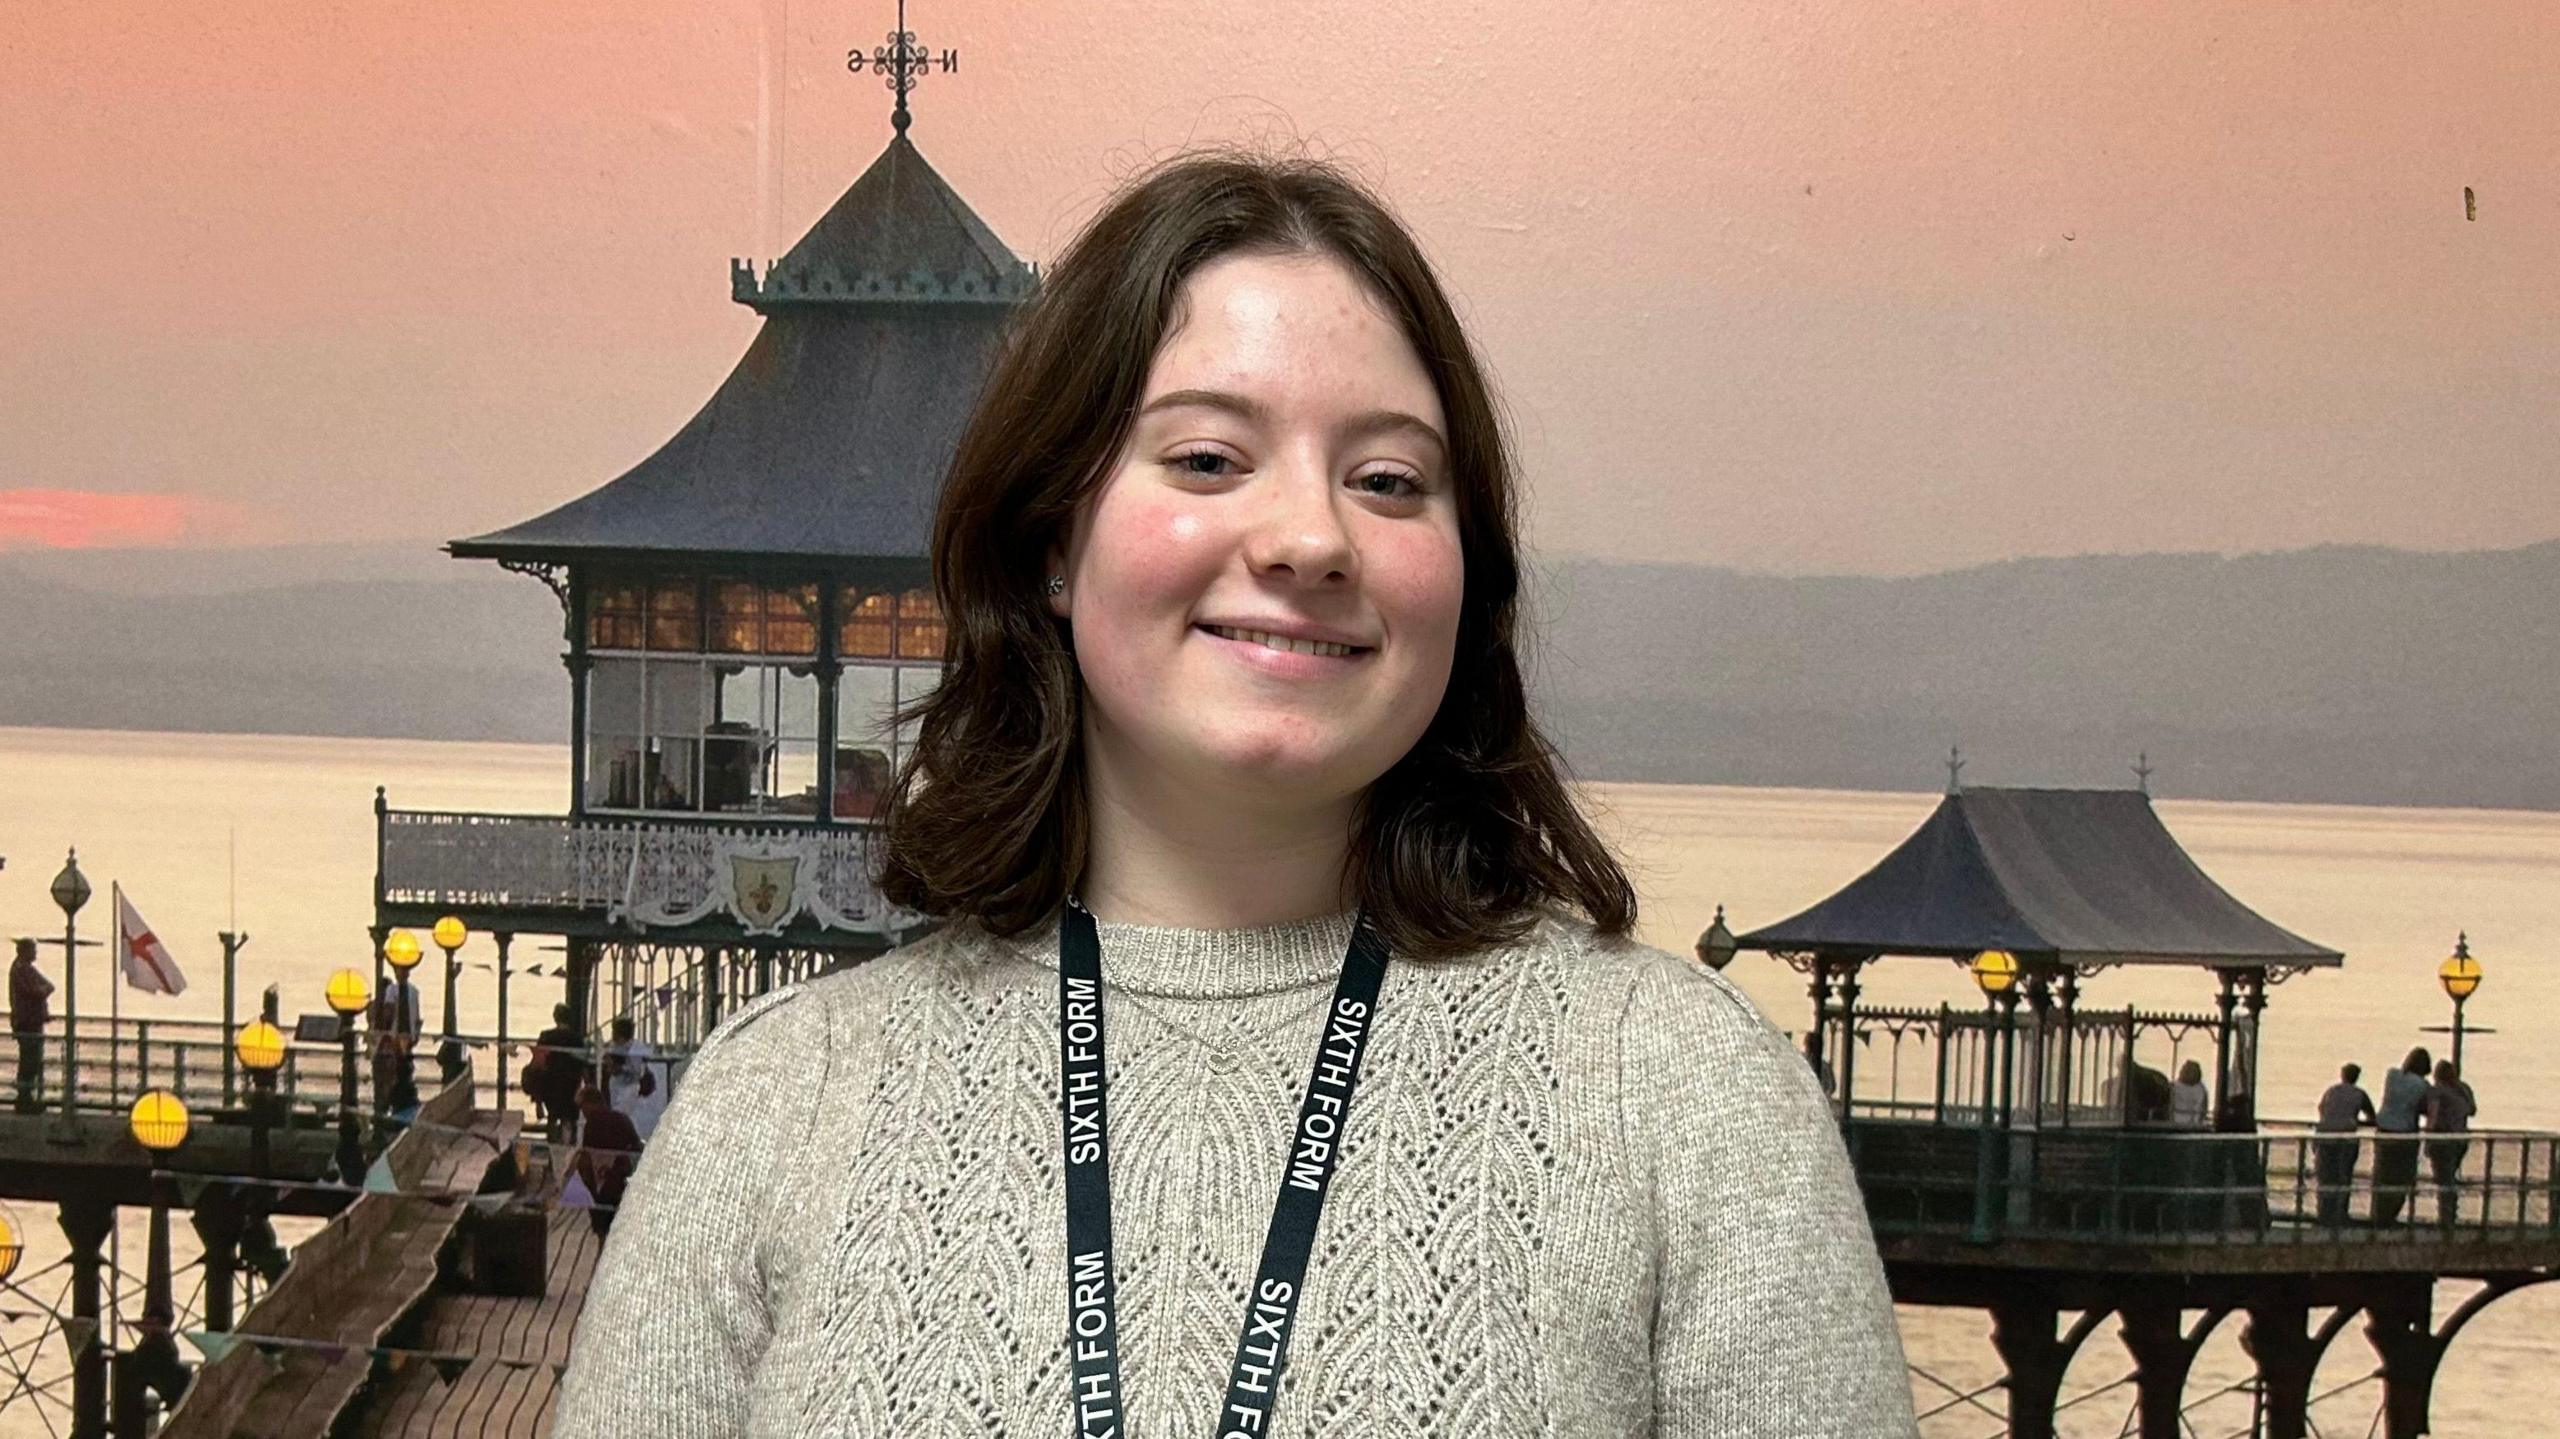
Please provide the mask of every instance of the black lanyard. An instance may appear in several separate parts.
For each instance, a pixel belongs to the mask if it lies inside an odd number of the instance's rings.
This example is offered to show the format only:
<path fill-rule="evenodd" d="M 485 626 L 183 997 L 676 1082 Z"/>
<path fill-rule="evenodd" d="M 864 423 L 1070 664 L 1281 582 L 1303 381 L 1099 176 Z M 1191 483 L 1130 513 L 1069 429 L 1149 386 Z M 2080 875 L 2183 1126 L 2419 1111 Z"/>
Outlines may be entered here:
<path fill-rule="evenodd" d="M 1342 1133 L 1367 1041 L 1375 1022 L 1387 953 L 1363 917 L 1357 918 L 1292 1141 L 1216 1429 L 1218 1436 L 1268 1435 L 1286 1350 L 1324 1200 L 1342 1146 Z M 1124 1397 L 1120 1378 L 1110 1206 L 1100 949 L 1096 922 L 1090 913 L 1070 900 L 1060 927 L 1060 1023 L 1072 1401 L 1077 1439 L 1115 1439 L 1124 1433 Z"/>

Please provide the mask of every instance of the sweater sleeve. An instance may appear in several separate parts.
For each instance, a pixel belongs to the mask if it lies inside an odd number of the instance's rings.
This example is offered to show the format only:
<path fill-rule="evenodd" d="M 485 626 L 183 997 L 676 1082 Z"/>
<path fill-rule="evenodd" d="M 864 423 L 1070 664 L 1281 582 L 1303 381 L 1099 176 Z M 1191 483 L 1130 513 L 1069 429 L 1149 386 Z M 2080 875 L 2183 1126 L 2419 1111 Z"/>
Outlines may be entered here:
<path fill-rule="evenodd" d="M 729 1016 L 696 1051 L 631 1177 L 591 1280 L 560 1386 L 552 1433 L 559 1439 L 729 1439 L 745 1431 L 750 1380 L 771 1336 L 772 1323 L 761 1253 L 769 1218 L 783 1200 L 777 1180 L 806 1145 L 818 1106 L 810 1100 L 824 1063 L 823 1002 L 796 985 L 758 997 Z"/>
<path fill-rule="evenodd" d="M 1664 1439 L 1905 1439 L 1918 1433 L 1897 1323 L 1876 1245 L 1837 1125 L 1810 1065 L 1727 981 L 1656 950 L 1634 984 L 1620 1036 L 1624 1116 L 1650 1160 L 1657 1276 L 1653 1363 L 1657 1435 Z"/>

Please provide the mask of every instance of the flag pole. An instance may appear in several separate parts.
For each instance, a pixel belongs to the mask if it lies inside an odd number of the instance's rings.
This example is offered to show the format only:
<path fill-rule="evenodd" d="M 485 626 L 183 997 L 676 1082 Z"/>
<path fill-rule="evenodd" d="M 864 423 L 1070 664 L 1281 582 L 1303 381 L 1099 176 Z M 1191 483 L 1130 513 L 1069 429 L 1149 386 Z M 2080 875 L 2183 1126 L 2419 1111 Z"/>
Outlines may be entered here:
<path fill-rule="evenodd" d="M 114 939 L 111 949 L 110 989 L 111 1003 L 111 1019 L 109 1035 L 111 1073 L 110 1102 L 121 1105 L 121 1068 L 120 997 L 123 980 L 125 937 L 120 881 L 111 881 L 111 897 L 114 914 Z"/>

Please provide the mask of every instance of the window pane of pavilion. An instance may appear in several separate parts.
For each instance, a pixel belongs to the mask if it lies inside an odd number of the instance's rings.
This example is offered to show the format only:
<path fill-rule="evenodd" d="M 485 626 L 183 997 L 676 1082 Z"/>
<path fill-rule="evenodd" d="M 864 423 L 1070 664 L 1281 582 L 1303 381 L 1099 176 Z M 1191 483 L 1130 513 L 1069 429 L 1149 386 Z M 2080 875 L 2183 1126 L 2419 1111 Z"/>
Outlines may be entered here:
<path fill-rule="evenodd" d="M 679 576 L 660 580 L 651 586 L 647 646 L 654 650 L 685 652 L 699 651 L 701 647 L 701 619 L 698 589 L 692 576 Z"/>
<path fill-rule="evenodd" d="M 842 668 L 837 685 L 837 745 L 833 759 L 833 815 L 841 820 L 870 817 L 889 777 L 891 741 L 885 732 L 896 691 L 896 670 L 880 665 L 848 664 Z"/>
<path fill-rule="evenodd" d="M 777 746 L 774 762 L 774 798 L 771 807 L 775 812 L 797 816 L 816 815 L 819 787 L 818 746 L 814 740 L 784 740 Z"/>
<path fill-rule="evenodd" d="M 906 591 L 899 599 L 898 653 L 901 658 L 929 660 L 938 663 L 944 659 L 946 628 L 933 592 L 927 588 Z"/>
<path fill-rule="evenodd" d="M 817 651 L 819 593 L 817 584 L 767 586 L 765 592 L 764 652 L 777 655 L 814 656 Z"/>
<path fill-rule="evenodd" d="M 775 730 L 780 738 L 814 743 L 819 739 L 821 694 L 814 668 L 776 667 L 774 672 L 778 706 Z"/>
<path fill-rule="evenodd" d="M 592 808 L 636 808 L 641 800 L 641 755 L 643 744 L 642 663 L 640 659 L 597 659 L 588 668 L 586 720 L 587 773 L 583 801 Z"/>
<path fill-rule="evenodd" d="M 941 666 L 901 666 L 897 672 L 899 677 L 899 700 L 902 708 L 912 706 L 932 693 L 939 683 L 943 672 Z M 912 747 L 920 730 L 920 720 L 910 720 L 898 726 L 896 752 L 901 761 L 906 750 Z"/>
<path fill-rule="evenodd" d="M 844 657 L 886 659 L 891 655 L 892 596 L 885 593 L 865 594 L 850 585 L 839 590 L 839 626 L 838 653 Z"/>
<path fill-rule="evenodd" d="M 763 594 L 761 586 L 749 581 L 724 579 L 715 581 L 709 586 L 712 608 L 708 630 L 710 650 L 723 653 L 757 653 L 762 647 Z"/>
<path fill-rule="evenodd" d="M 641 648 L 643 635 L 644 590 L 639 584 L 625 582 L 595 582 L 586 589 L 587 615 L 587 645 L 591 648 Z"/>
<path fill-rule="evenodd" d="M 885 731 L 895 696 L 896 671 L 887 666 L 846 664 L 838 681 L 837 741 L 843 746 L 877 748 L 885 754 L 891 741 Z"/>
<path fill-rule="evenodd" d="M 643 759 L 644 808 L 692 810 L 701 808 L 702 737 L 711 717 L 713 690 L 708 667 L 700 661 L 651 659 L 645 669 L 645 705 L 650 753 Z"/>

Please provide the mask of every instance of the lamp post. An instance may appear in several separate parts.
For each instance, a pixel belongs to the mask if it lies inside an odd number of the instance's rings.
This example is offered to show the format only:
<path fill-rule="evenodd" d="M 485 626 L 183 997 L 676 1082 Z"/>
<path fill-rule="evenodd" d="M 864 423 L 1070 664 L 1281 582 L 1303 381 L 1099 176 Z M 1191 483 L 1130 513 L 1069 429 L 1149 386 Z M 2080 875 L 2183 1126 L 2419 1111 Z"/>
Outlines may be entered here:
<path fill-rule="evenodd" d="M 1721 973 L 1738 952 L 1738 942 L 1726 923 L 1723 906 L 1718 905 L 1712 923 L 1699 937 L 1694 947 L 1697 957 L 1712 970 Z"/>
<path fill-rule="evenodd" d="M 261 1018 L 241 1027 L 235 1039 L 234 1053 L 240 1064 L 252 1075 L 250 1102 L 252 1173 L 263 1181 L 270 1175 L 269 1128 L 276 1075 L 285 1057 L 285 1040 L 279 1028 Z"/>
<path fill-rule="evenodd" d="M 2015 1002 L 2017 964 L 2014 956 L 2005 951 L 1987 950 L 1976 955 L 1968 969 L 1986 999 L 1985 1047 L 1978 1148 L 1977 1189 L 1972 1239 L 1986 1243 L 1992 1235 L 1998 1177 L 2005 1158 L 1995 1123 L 1994 1093 L 2006 1071 L 1999 1062 L 2008 1049 L 2006 1015 Z M 1992 1024 L 2002 1023 L 1995 1051 Z M 2005 1105 L 1997 1116 L 2005 1121 Z"/>
<path fill-rule="evenodd" d="M 329 979 L 325 995 L 329 1006 L 341 1018 L 342 1063 L 340 1137 L 335 1159 L 342 1181 L 352 1186 L 361 1184 L 365 1162 L 359 1138 L 357 1119 L 357 1073 L 355 1016 L 364 1010 L 368 997 L 366 977 L 352 967 L 339 970 Z"/>
<path fill-rule="evenodd" d="M 174 1339 L 175 1312 L 172 1297 L 166 1159 L 187 1137 L 191 1117 L 181 1097 L 168 1090 L 153 1090 L 140 1095 L 129 1111 L 130 1133 L 149 1152 L 151 1201 L 146 1292 L 139 1343 L 118 1357 L 117 1397 L 137 1409 L 145 1387 L 157 1395 L 163 1407 L 173 1404 L 184 1389 L 187 1376 Z M 120 1433 L 141 1433 L 137 1412 L 118 1428 Z"/>
<path fill-rule="evenodd" d="M 2440 982 L 2453 1003 L 2451 1058 L 2457 1078 L 2461 1075 L 2464 1033 L 2464 1004 L 2483 982 L 2482 966 L 2468 951 L 2466 931 L 2458 934 L 2456 951 L 2439 966 Z"/>
<path fill-rule="evenodd" d="M 203 1239 L 205 1271 L 204 1326 L 214 1332 L 229 1332 L 234 1322 L 234 1303 L 245 1239 L 272 1233 L 266 1224 L 267 1190 L 263 1184 L 226 1185 L 217 1204 L 209 1193 L 197 1203 L 196 1224 Z M 251 1079 L 247 1099 L 251 1129 L 251 1171 L 254 1178 L 263 1182 L 270 1174 L 269 1132 L 276 1077 L 285 1057 L 285 1037 L 275 1025 L 259 1018 L 239 1028 L 231 1053 Z"/>
<path fill-rule="evenodd" d="M 395 1001 L 395 1027 L 405 1036 L 415 1040 L 419 1031 L 419 1019 L 411 974 L 421 958 L 422 950 L 415 936 L 405 929 L 393 929 L 381 944 L 381 954 L 392 970 L 391 996 Z"/>
<path fill-rule="evenodd" d="M 390 992 L 394 1014 L 393 1027 L 408 1044 L 402 1061 L 404 1071 L 414 1064 L 415 1043 L 420 1033 L 417 992 L 411 977 L 423 953 L 416 937 L 406 929 L 394 929 L 382 942 L 379 953 L 392 969 Z M 388 1094 L 377 1093 L 374 1097 L 376 1111 L 387 1112 L 391 1100 Z"/>
<path fill-rule="evenodd" d="M 458 1037 L 457 1000 L 458 963 L 455 956 L 470 935 L 467 927 L 458 916 L 447 914 L 438 919 L 432 928 L 431 936 L 444 954 L 443 1039 L 438 1048 L 440 1079 L 443 1084 L 451 1085 L 466 1068 L 462 1043 Z"/>
<path fill-rule="evenodd" d="M 65 915 L 64 966 L 63 1113 L 67 1122 L 74 1114 L 76 1073 L 77 997 L 76 989 L 77 963 L 76 915 L 94 891 L 79 869 L 74 849 L 67 852 L 66 864 L 51 883 L 50 894 Z"/>

